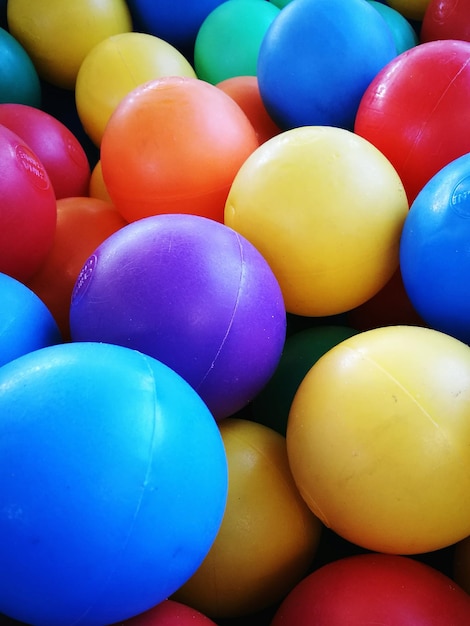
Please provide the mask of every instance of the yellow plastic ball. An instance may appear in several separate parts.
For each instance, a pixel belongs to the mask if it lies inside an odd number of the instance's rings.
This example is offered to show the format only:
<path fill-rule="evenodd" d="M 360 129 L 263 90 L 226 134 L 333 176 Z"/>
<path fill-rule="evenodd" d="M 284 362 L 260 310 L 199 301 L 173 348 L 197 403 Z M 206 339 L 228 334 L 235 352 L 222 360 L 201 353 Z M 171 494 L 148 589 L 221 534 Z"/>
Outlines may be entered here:
<path fill-rule="evenodd" d="M 109 203 L 110 204 L 114 204 L 109 194 L 104 181 L 102 173 L 101 160 L 98 160 L 92 170 L 89 183 L 88 196 L 95 198 L 100 199 Z"/>
<path fill-rule="evenodd" d="M 470 347 L 447 335 L 428 328 L 405 326 L 391 326 L 363 332 L 343 341 L 318 360 L 303 380 L 294 398 L 288 418 L 287 435 L 288 458 L 295 481 L 308 506 L 323 522 L 346 540 L 373 551 L 400 554 L 415 554 L 433 551 L 453 544 L 470 534 Z"/>
<path fill-rule="evenodd" d="M 293 480 L 288 464 L 285 437 L 267 427 L 241 418 L 227 418 L 219 424 L 227 456 L 229 479 L 227 506 L 220 530 L 205 560 L 189 581 L 175 594 L 174 599 L 189 605 L 207 615 L 219 618 L 239 617 L 257 612 L 277 602 L 304 577 L 315 555 L 321 532 L 322 525 L 308 508 L 300 496 Z"/>
<path fill-rule="evenodd" d="M 81 122 L 86 132 L 96 146 L 100 145 L 105 127 L 111 115 L 123 97 L 135 88 L 148 81 L 165 76 L 175 76 L 196 77 L 193 67 L 183 54 L 164 40 L 146 33 L 131 32 L 112 36 L 97 44 L 87 55 L 83 61 L 78 72 L 75 90 L 77 110 Z"/>
<path fill-rule="evenodd" d="M 408 212 L 408 204 L 403 186 L 396 171 L 384 155 L 366 140 L 345 129 L 322 126 L 307 126 L 285 131 L 262 144 L 243 164 L 233 182 L 225 207 L 225 223 L 250 240 L 268 260 L 280 284 L 288 312 L 304 316 L 326 316 L 341 313 L 356 307 L 372 297 L 387 283 L 397 268 L 399 259 L 399 242 L 403 223 Z"/>
<path fill-rule="evenodd" d="M 424 17 L 427 8 L 431 0 L 387 0 L 387 4 L 392 8 L 402 14 L 405 18 L 417 21 L 422 21 Z"/>
<path fill-rule="evenodd" d="M 91 49 L 102 40 L 114 34 L 131 31 L 133 27 L 129 9 L 125 0 L 8 0 L 7 9 L 8 28 L 11 33 L 27 51 L 40 77 L 55 86 L 66 89 L 74 89 L 77 74 L 82 61 Z"/>

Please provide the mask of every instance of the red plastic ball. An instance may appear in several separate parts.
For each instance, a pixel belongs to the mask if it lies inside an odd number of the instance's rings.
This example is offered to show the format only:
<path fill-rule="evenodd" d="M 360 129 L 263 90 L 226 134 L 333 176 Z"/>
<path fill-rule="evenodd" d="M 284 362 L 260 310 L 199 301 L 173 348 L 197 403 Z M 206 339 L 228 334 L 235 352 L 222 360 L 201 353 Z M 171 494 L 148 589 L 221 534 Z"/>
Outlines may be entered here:
<path fill-rule="evenodd" d="M 361 626 L 367 625 L 394 626 L 407 624 L 415 626 L 440 626 L 470 624 L 470 596 L 443 573 L 417 560 L 402 556 L 368 553 L 336 560 L 318 569 L 301 581 L 284 600 L 274 616 L 271 626 Z"/>
<path fill-rule="evenodd" d="M 61 122 L 51 115 L 37 108 L 27 105 L 12 103 L 1 103 L 0 108 L 0 123 L 14 132 L 23 139 L 38 157 L 46 170 L 57 198 L 87 195 L 90 176 L 90 166 L 84 149 L 73 133 Z"/>
<path fill-rule="evenodd" d="M 213 621 L 198 611 L 177 601 L 167 599 L 144 613 L 138 615 L 122 623 L 122 626 L 216 626 Z"/>
<path fill-rule="evenodd" d="M 470 151 L 470 135 L 468 131 L 470 103 L 470 42 L 453 40 L 443 40 L 424 43 L 404 52 L 393 60 L 376 76 L 367 89 L 359 106 L 355 123 L 355 132 L 370 141 L 388 158 L 401 178 L 411 204 L 419 192 L 433 175 L 454 159 Z"/>
<path fill-rule="evenodd" d="M 56 198 L 48 175 L 42 163 L 28 145 L 16 134 L 4 126 L 0 126 L 0 271 L 22 281 L 28 278 L 37 270 L 52 246 L 56 225 Z"/>
<path fill-rule="evenodd" d="M 171 76 L 157 79 L 139 86 L 122 99 L 109 120 L 104 132 L 101 144 L 101 165 L 104 182 L 114 205 L 129 222 L 163 213 L 182 213 L 203 216 L 223 222 L 225 202 L 232 182 L 241 165 L 259 144 L 254 128 L 241 108 L 226 94 L 215 86 L 196 78 Z"/>
<path fill-rule="evenodd" d="M 423 18 L 420 33 L 420 42 L 424 42 L 442 39 L 457 39 L 470 41 L 470 0 L 430 0 Z"/>
<path fill-rule="evenodd" d="M 57 202 L 57 227 L 52 247 L 38 271 L 27 281 L 27 285 L 47 305 L 59 327 L 65 340 L 70 338 L 69 317 L 70 302 L 75 282 L 85 261 L 104 240 L 127 223 L 111 204 L 101 199 L 86 197 L 61 198 Z"/>

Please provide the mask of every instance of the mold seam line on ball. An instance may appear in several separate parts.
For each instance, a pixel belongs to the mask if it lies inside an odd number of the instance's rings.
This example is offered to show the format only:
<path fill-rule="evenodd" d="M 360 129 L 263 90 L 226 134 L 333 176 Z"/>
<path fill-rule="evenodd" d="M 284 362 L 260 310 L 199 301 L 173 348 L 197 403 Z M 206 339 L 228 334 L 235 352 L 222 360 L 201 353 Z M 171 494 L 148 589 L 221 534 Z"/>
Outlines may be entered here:
<path fill-rule="evenodd" d="M 368 361 L 369 363 L 373 365 L 383 373 L 401 389 L 405 395 L 411 399 L 413 403 L 419 407 L 422 413 L 433 425 L 433 426 L 439 430 L 442 428 L 439 425 L 410 392 L 402 385 L 398 379 L 380 365 L 376 360 L 372 358 L 360 351 L 354 349 L 348 346 L 344 346 L 346 349 Z"/>
<path fill-rule="evenodd" d="M 156 432 L 156 419 L 153 419 L 152 428 L 151 440 L 149 448 L 149 455 L 145 472 L 145 476 L 142 489 L 136 505 L 128 531 L 113 569 L 109 572 L 94 602 L 89 605 L 76 620 L 69 625 L 74 626 L 79 625 L 82 621 L 90 612 L 99 601 L 102 594 L 118 569 L 122 560 L 122 556 L 126 550 L 133 532 L 136 520 L 140 511 L 145 491 L 147 486 L 152 464 L 152 460 L 153 456 L 152 452 L 155 448 Z M 156 392 L 154 375 L 151 367 L 149 366 L 147 357 L 141 355 L 151 379 L 152 380 L 153 390 L 152 396 L 153 400 L 153 408 L 152 415 L 156 415 L 157 404 L 156 399 Z"/>
<path fill-rule="evenodd" d="M 237 293 L 234 305 L 226 331 L 218 349 L 208 369 L 201 379 L 196 388 L 196 391 L 198 391 L 214 367 L 217 360 L 231 331 L 240 300 L 241 294 L 241 290 L 246 268 L 240 236 L 238 233 L 235 233 L 239 249 L 241 265 L 240 277 L 238 285 Z"/>
<path fill-rule="evenodd" d="M 418 143 L 423 135 L 429 120 L 435 112 L 446 95 L 459 76 L 466 68 L 470 62 L 469 58 L 464 64 L 458 71 L 444 90 L 440 96 L 430 112 L 427 116 L 422 125 L 419 132 L 415 138 L 411 147 L 408 151 L 408 153 L 403 163 L 404 168 L 413 157 L 412 152 L 415 147 Z"/>

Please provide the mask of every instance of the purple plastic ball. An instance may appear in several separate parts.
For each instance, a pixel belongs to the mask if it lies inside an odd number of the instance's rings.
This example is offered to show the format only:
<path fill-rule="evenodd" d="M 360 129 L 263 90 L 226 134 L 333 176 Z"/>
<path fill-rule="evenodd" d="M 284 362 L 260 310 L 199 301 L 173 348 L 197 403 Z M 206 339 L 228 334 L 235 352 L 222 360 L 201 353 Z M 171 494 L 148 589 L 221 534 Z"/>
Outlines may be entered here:
<path fill-rule="evenodd" d="M 101 244 L 85 264 L 77 280 L 72 297 L 70 312 L 71 337 L 73 341 L 97 341 L 126 346 L 158 359 L 182 376 L 199 394 L 217 420 L 232 415 L 244 407 L 260 392 L 274 372 L 281 356 L 286 332 L 286 312 L 280 287 L 266 260 L 250 242 L 228 226 L 201 216 L 173 214 L 163 214 L 136 221 L 119 230 Z"/>

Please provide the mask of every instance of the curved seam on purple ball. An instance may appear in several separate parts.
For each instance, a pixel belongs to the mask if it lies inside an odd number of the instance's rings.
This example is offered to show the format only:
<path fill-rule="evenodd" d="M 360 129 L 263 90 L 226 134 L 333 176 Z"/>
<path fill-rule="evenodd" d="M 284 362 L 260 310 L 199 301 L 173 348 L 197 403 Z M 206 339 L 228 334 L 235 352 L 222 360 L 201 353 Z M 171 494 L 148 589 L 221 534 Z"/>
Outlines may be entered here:
<path fill-rule="evenodd" d="M 133 532 L 136 520 L 139 514 L 144 496 L 149 480 L 149 476 L 151 472 L 152 461 L 153 457 L 152 452 L 155 446 L 156 432 L 156 419 L 153 419 L 152 432 L 150 443 L 150 449 L 143 484 L 129 528 L 126 538 L 120 551 L 120 557 L 116 559 L 116 563 L 113 569 L 108 575 L 107 579 L 102 588 L 101 593 L 103 592 L 117 570 L 118 570 L 120 559 L 126 550 Z M 142 358 L 151 378 L 153 387 L 153 415 L 156 416 L 156 412 L 158 405 L 156 401 L 156 393 L 154 373 L 148 362 L 148 358 L 142 354 Z M 100 593 L 95 600 L 70 626 L 79 625 L 86 616 L 94 607 L 99 600 Z"/>
<path fill-rule="evenodd" d="M 208 369 L 200 381 L 195 390 L 198 391 L 205 381 L 214 367 L 231 331 L 240 300 L 241 296 L 241 289 L 245 275 L 246 265 L 243 253 L 243 247 L 242 247 L 240 235 L 234 231 L 234 234 L 239 247 L 241 266 L 241 271 L 235 303 L 226 331 L 218 349 Z"/>

